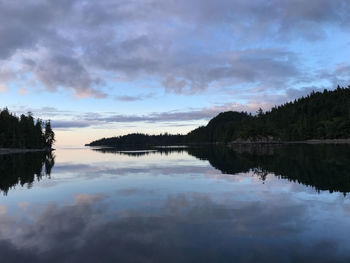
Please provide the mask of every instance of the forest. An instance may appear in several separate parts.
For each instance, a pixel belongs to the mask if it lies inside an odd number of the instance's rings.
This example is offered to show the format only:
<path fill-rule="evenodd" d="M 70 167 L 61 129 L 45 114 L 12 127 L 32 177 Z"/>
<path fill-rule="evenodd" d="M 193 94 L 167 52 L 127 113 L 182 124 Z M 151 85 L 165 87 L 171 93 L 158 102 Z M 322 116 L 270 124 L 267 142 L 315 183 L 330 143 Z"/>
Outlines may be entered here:
<path fill-rule="evenodd" d="M 43 122 L 41 119 L 36 119 L 36 121 L 30 112 L 26 115 L 23 114 L 19 117 L 9 112 L 10 111 L 6 108 L 0 111 L 0 148 L 11 148 L 34 149 L 41 149 L 46 148 L 50 149 L 55 141 L 55 135 L 51 127 L 50 121 Z"/>
<path fill-rule="evenodd" d="M 334 90 L 330 91 L 326 90 L 322 92 L 313 92 L 308 95 L 282 105 L 273 107 L 270 111 L 263 112 L 263 109 L 258 109 L 255 115 L 244 112 L 237 112 L 231 111 L 221 113 L 209 121 L 208 125 L 197 128 L 185 135 L 173 135 L 165 134 L 156 135 L 134 134 L 110 138 L 104 138 L 88 144 L 90 146 L 110 146 L 117 147 L 131 145 L 169 145 L 215 143 L 226 143 L 236 141 L 262 141 L 269 142 L 292 141 L 301 141 L 315 139 L 333 139 L 350 138 L 350 86 L 346 88 L 338 87 Z"/>
<path fill-rule="evenodd" d="M 179 134 L 175 135 L 171 135 L 166 133 L 157 135 L 150 135 L 139 133 L 135 133 L 122 136 L 107 138 L 103 138 L 92 142 L 85 146 L 108 146 L 117 147 L 121 149 L 129 147 L 137 148 L 139 146 L 151 146 L 174 145 L 181 145 L 185 144 L 185 136 Z"/>
<path fill-rule="evenodd" d="M 197 128 L 186 135 L 186 142 L 228 142 L 240 139 L 254 141 L 264 140 L 277 141 L 299 141 L 315 139 L 331 139 L 350 138 L 350 86 L 347 88 L 343 88 L 339 87 L 332 91 L 325 90 L 322 92 L 313 92 L 309 95 L 273 108 L 265 113 L 260 108 L 255 116 L 244 112 L 226 112 L 222 113 L 210 120 L 207 126 Z"/>

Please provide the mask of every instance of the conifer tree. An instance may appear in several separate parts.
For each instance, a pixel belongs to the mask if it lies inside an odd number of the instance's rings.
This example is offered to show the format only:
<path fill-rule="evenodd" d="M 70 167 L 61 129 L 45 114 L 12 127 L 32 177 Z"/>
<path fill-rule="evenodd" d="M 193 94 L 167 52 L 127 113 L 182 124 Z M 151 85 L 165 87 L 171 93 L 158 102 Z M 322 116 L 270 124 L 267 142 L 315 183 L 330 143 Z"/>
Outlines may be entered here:
<path fill-rule="evenodd" d="M 45 129 L 45 134 L 44 134 L 46 146 L 47 147 L 51 148 L 53 144 L 55 141 L 55 135 L 51 127 L 51 125 L 50 120 L 46 122 Z"/>

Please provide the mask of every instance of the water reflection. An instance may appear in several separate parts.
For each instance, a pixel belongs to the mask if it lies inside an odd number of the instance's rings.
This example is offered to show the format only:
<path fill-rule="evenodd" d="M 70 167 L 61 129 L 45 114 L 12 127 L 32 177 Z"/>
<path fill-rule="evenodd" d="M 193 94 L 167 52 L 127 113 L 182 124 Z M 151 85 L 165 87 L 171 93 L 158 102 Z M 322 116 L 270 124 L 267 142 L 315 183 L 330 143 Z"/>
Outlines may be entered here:
<path fill-rule="evenodd" d="M 318 191 L 322 190 L 337 191 L 345 194 L 350 191 L 350 147 L 346 145 L 285 145 L 275 146 L 261 145 L 263 146 L 238 147 L 232 148 L 222 147 L 200 148 L 189 149 L 189 154 L 195 156 L 200 159 L 208 160 L 212 166 L 218 169 L 224 173 L 233 174 L 241 172 L 246 172 L 250 170 L 265 180 L 268 173 L 273 173 L 277 176 L 295 182 L 314 187 Z"/>
<path fill-rule="evenodd" d="M 236 262 L 348 262 L 350 258 L 346 246 L 349 241 L 345 235 L 337 232 L 317 233 L 318 228 L 310 225 L 310 212 L 313 211 L 308 204 L 301 204 L 290 198 L 268 202 L 228 202 L 218 203 L 209 196 L 201 194 L 184 194 L 167 197 L 160 213 L 146 213 L 141 211 L 129 210 L 114 211 L 104 203 L 109 197 L 102 194 L 78 194 L 71 204 L 63 206 L 55 203 L 48 204 L 40 214 L 33 215 L 29 208 L 25 211 L 34 223 L 23 223 L 21 216 L 9 216 L 1 222 L 0 237 L 9 232 L 13 233 L 8 239 L 0 241 L 0 249 L 2 257 L 6 256 L 6 262 L 201 262 Z M 324 205 L 313 203 L 320 209 L 325 209 Z M 336 240 L 332 237 L 335 233 L 339 235 Z"/>
<path fill-rule="evenodd" d="M 136 156 L 140 157 L 145 155 L 179 153 L 185 152 L 201 160 L 207 160 L 215 168 L 226 174 L 232 174 L 252 172 L 263 180 L 266 180 L 267 174 L 274 173 L 277 177 L 300 183 L 307 186 L 312 186 L 318 191 L 324 190 L 342 192 L 344 195 L 350 191 L 350 147 L 346 145 L 252 145 L 238 145 L 231 148 L 215 146 L 203 147 L 195 147 L 183 149 L 165 149 L 137 151 L 121 151 L 111 148 L 93 150 L 104 153 L 112 153 L 121 155 Z"/>
<path fill-rule="evenodd" d="M 131 156 L 140 157 L 147 155 L 155 154 L 168 155 L 174 153 L 180 153 L 187 152 L 187 148 L 182 148 L 184 147 L 176 148 L 172 147 L 170 148 L 150 148 L 146 149 L 142 148 L 136 149 L 126 149 L 122 150 L 113 148 L 92 148 L 92 150 L 97 152 L 104 153 L 114 154 Z"/>
<path fill-rule="evenodd" d="M 17 154 L 4 155 L 0 155 L 0 191 L 2 191 L 4 195 L 7 195 L 9 190 L 17 185 L 24 186 L 26 183 L 28 188 L 31 188 L 35 180 L 40 181 L 44 175 L 45 176 L 50 177 L 52 167 L 54 166 L 55 158 L 52 153 L 36 152 L 29 153 Z"/>
<path fill-rule="evenodd" d="M 231 149 L 217 147 L 169 150 L 135 152 L 125 151 L 118 153 L 110 149 L 101 151 L 79 150 L 58 150 L 56 159 L 45 157 L 35 159 L 31 154 L 26 159 L 13 159 L 8 167 L 22 166 L 23 173 L 33 174 L 34 178 L 39 174 L 51 174 L 50 182 L 55 181 L 54 186 L 48 187 L 41 182 L 31 191 L 14 189 L 9 196 L 2 196 L 0 204 L 0 262 L 213 262 L 350 262 L 348 229 L 350 229 L 350 199 L 340 193 L 324 191 L 318 193 L 305 184 L 321 190 L 348 192 L 346 181 L 349 175 L 349 148 L 341 146 L 283 146 L 277 147 L 244 147 Z M 16 168 L 3 168 L 2 172 L 20 176 L 20 172 L 14 173 Z M 76 156 L 69 163 L 67 156 Z M 36 169 L 28 168 L 35 163 Z M 49 169 L 45 171 L 45 160 Z M 263 185 L 261 179 L 267 181 Z M 326 178 L 327 173 L 332 179 Z M 55 160 L 55 167 L 51 170 Z"/>

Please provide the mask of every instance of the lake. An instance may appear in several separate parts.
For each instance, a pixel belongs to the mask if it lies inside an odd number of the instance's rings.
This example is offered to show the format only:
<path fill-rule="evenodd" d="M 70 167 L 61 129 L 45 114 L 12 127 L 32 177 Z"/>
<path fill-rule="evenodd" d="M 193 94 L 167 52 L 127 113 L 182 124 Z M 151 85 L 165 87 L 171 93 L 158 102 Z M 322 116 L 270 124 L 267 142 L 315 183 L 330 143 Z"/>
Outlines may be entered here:
<path fill-rule="evenodd" d="M 237 146 L 233 149 L 221 147 L 175 148 L 162 148 L 145 151 L 140 150 L 119 152 L 113 149 L 58 149 L 51 155 L 36 153 L 0 155 L 0 262 L 350 262 L 350 145 L 285 145 L 281 146 Z"/>

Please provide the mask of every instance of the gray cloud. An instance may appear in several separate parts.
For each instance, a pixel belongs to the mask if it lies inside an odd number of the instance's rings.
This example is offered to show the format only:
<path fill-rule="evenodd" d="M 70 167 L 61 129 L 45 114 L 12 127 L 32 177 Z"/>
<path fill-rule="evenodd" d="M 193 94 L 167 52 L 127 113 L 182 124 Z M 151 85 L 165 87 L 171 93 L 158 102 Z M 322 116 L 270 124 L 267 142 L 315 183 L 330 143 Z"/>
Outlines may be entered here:
<path fill-rule="evenodd" d="M 1 215 L 0 249 L 7 262 L 111 262 L 191 262 L 194 258 L 202 262 L 224 261 L 231 257 L 240 262 L 254 262 L 258 261 L 271 262 L 297 262 L 301 261 L 334 262 L 348 262 L 349 256 L 342 238 L 335 240 L 335 234 L 329 231 L 320 231 L 323 225 L 315 224 L 316 227 L 310 228 L 310 222 L 318 222 L 310 207 L 279 195 L 279 201 L 270 200 L 264 203 L 249 200 L 245 202 L 235 202 L 231 199 L 218 201 L 208 195 L 187 193 L 168 196 L 162 199 L 161 207 L 150 214 L 143 201 L 135 210 L 127 201 L 125 208 L 116 210 L 104 200 L 111 202 L 110 197 L 99 194 L 91 195 L 82 193 L 77 195 L 72 203 L 65 205 L 55 203 L 45 204 L 42 210 L 32 209 L 25 211 L 28 222 L 22 222 L 25 217 L 11 214 Z M 319 210 L 328 208 L 323 203 L 315 202 L 314 206 Z M 118 198 L 123 198 L 123 193 L 119 193 Z M 151 203 L 156 208 L 154 197 Z"/>
<path fill-rule="evenodd" d="M 308 95 L 312 92 L 319 92 L 323 91 L 322 87 L 308 86 L 310 87 L 305 87 L 298 89 L 291 88 L 287 89 L 286 90 L 286 97 L 290 100 L 296 99 L 307 96 Z"/>
<path fill-rule="evenodd" d="M 150 98 L 151 98 L 155 95 L 153 93 L 150 93 L 146 94 L 141 94 L 134 96 L 124 95 L 120 96 L 116 96 L 115 99 L 121 101 L 128 102 L 144 100 Z"/>
<path fill-rule="evenodd" d="M 349 85 L 350 81 L 350 64 L 338 64 L 332 72 L 328 73 L 325 74 L 325 78 L 329 80 L 332 84 L 334 86 L 338 85 L 345 86 L 345 87 Z"/>
<path fill-rule="evenodd" d="M 112 112 L 99 113 L 93 112 L 87 112 L 83 113 L 68 111 L 62 111 L 52 107 L 44 107 L 36 109 L 35 108 L 19 107 L 15 108 L 18 114 L 32 112 L 36 115 L 44 119 L 51 119 L 52 126 L 57 129 L 83 128 L 88 127 L 102 127 L 105 125 L 122 123 L 124 128 L 126 124 L 142 122 L 151 123 L 155 123 L 169 127 L 176 127 L 193 126 L 193 122 L 202 120 L 207 121 L 214 117 L 221 112 L 230 111 L 234 111 L 254 113 L 260 108 L 266 110 L 270 110 L 273 106 L 280 105 L 280 101 L 288 102 L 309 94 L 313 91 L 323 91 L 324 87 L 306 86 L 298 89 L 294 88 L 287 88 L 284 93 L 276 95 L 274 94 L 266 94 L 264 90 L 254 90 L 247 98 L 247 103 L 233 103 L 217 104 L 210 107 L 198 108 L 190 108 L 176 111 L 160 112 L 155 112 L 142 115 L 134 115 L 116 114 Z M 144 99 L 153 96 L 153 94 L 140 95 L 135 97 L 131 96 L 120 96 L 119 100 L 126 101 L 133 101 L 139 99 Z M 343 76 L 339 72 L 341 71 L 347 74 L 346 67 L 342 67 L 338 69 L 339 76 Z M 67 119 L 65 118 L 68 113 L 73 118 Z"/>
<path fill-rule="evenodd" d="M 10 68 L 3 65 L 1 65 L 0 68 L 0 81 L 2 82 L 6 82 L 14 79 L 15 77 L 16 79 L 16 75 Z"/>
<path fill-rule="evenodd" d="M 69 113 L 75 118 L 67 120 L 62 118 L 64 112 L 57 110 L 55 113 L 54 108 L 50 108 L 46 115 L 47 116 L 51 117 L 52 126 L 57 129 L 81 128 L 85 127 L 98 126 L 116 123 L 122 123 L 124 124 L 142 122 L 162 124 L 168 126 L 175 126 L 179 127 L 184 126 L 188 126 L 188 122 L 203 120 L 209 120 L 221 112 L 228 111 L 242 111 L 255 113 L 258 108 L 269 109 L 275 105 L 274 101 L 287 100 L 292 100 L 296 96 L 301 94 L 306 95 L 311 88 L 307 88 L 304 90 L 289 89 L 286 94 L 272 98 L 267 102 L 263 102 L 258 97 L 246 104 L 238 103 L 234 103 L 220 104 L 215 106 L 204 108 L 191 108 L 180 111 L 156 112 L 143 115 L 129 115 L 105 113 L 95 113 L 91 112 L 82 114 L 76 113 Z M 34 109 L 33 113 L 41 110 L 39 109 Z M 59 118 L 54 118 L 56 114 Z"/>
<path fill-rule="evenodd" d="M 212 69 L 207 73 L 210 77 L 211 81 L 218 80 L 225 78 L 232 78 L 235 83 L 267 83 L 276 85 L 279 84 L 286 84 L 285 81 L 300 74 L 298 71 L 296 64 L 296 55 L 292 53 L 279 50 L 269 49 L 256 49 L 254 50 L 247 50 L 229 53 L 229 63 L 224 67 L 220 66 Z"/>
<path fill-rule="evenodd" d="M 298 56 L 281 48 L 272 50 L 263 48 L 249 49 L 241 49 L 251 43 L 274 41 L 284 44 L 291 40 L 315 41 L 327 36 L 325 28 L 330 26 L 347 32 L 350 24 L 350 3 L 345 0 L 326 0 L 296 1 L 278 0 L 266 1 L 221 0 L 213 2 L 209 0 L 177 1 L 170 0 L 160 1 L 116 1 L 106 0 L 95 2 L 78 0 L 70 1 L 14 1 L 0 1 L 0 59 L 21 62 L 23 70 L 16 73 L 31 72 L 46 89 L 53 91 L 62 88 L 73 90 L 76 96 L 102 98 L 106 96 L 100 76 L 104 72 L 120 75 L 130 80 L 145 77 L 157 78 L 167 92 L 188 93 L 198 92 L 225 81 L 235 84 L 239 83 L 262 86 L 269 88 L 280 88 L 281 83 L 287 85 L 292 79 L 301 78 L 299 70 L 303 66 Z M 217 32 L 223 33 L 234 42 L 234 46 L 215 36 Z M 134 99 L 120 96 L 121 100 Z"/>
<path fill-rule="evenodd" d="M 201 120 L 208 120 L 216 115 L 222 111 L 229 110 L 230 106 L 235 107 L 234 105 L 226 105 L 218 107 L 199 109 L 194 109 L 186 111 L 163 112 L 159 113 L 153 113 L 146 115 L 132 115 L 110 114 L 98 113 L 90 114 L 92 113 L 77 114 L 74 119 L 65 120 L 63 119 L 55 119 L 55 114 L 50 114 L 52 121 L 51 121 L 53 128 L 59 129 L 80 128 L 105 125 L 113 123 L 135 123 L 139 122 L 158 123 L 166 123 L 168 127 L 172 122 L 172 124 L 176 123 L 176 126 L 181 126 L 186 125 L 177 123 L 177 122 Z M 57 112 L 58 117 L 63 113 Z"/>
<path fill-rule="evenodd" d="M 96 122 L 87 121 L 81 120 L 83 121 L 75 120 L 56 120 L 52 121 L 52 127 L 55 128 L 59 129 L 76 128 L 83 128 L 91 126 L 96 124 Z"/>
<path fill-rule="evenodd" d="M 196 166 L 188 165 L 174 166 L 153 164 L 149 166 L 129 167 L 125 167 L 113 168 L 101 166 L 96 166 L 81 164 L 59 164 L 55 165 L 53 171 L 56 173 L 72 172 L 73 171 L 78 175 L 84 177 L 88 176 L 89 178 L 93 177 L 106 176 L 104 175 L 121 176 L 130 175 L 131 173 L 135 174 L 139 174 L 146 173 L 157 175 L 168 175 L 190 173 L 198 175 L 209 174 L 207 173 L 213 172 L 213 168 L 206 166 Z M 138 157 L 138 155 L 131 153 L 115 151 L 112 149 L 109 153 L 120 155 L 126 155 L 130 157 Z M 153 154 L 158 155 L 162 153 L 158 152 L 147 152 L 147 154 Z"/>
<path fill-rule="evenodd" d="M 37 62 L 31 61 L 31 63 L 27 63 L 27 65 L 41 83 L 45 85 L 45 87 L 51 91 L 56 91 L 58 87 L 63 87 L 73 89 L 77 97 L 86 97 L 91 96 L 97 98 L 103 98 L 107 96 L 106 94 L 93 87 L 100 85 L 101 81 L 99 78 L 93 79 L 90 75 L 88 71 L 82 66 L 78 60 L 71 57 L 66 56 L 62 55 L 55 55 L 57 56 L 46 57 L 41 61 Z"/>
<path fill-rule="evenodd" d="M 180 111 L 161 112 L 157 113 L 152 113 L 145 115 L 136 115 L 106 114 L 99 114 L 97 113 L 93 114 L 87 113 L 80 116 L 79 120 L 85 123 L 90 121 L 92 126 L 96 122 L 100 124 L 115 123 L 128 123 L 137 122 L 160 123 L 165 123 L 182 122 L 200 120 L 208 120 L 223 111 L 233 110 L 242 111 L 251 111 L 256 112 L 255 103 L 252 107 L 241 104 L 229 103 L 231 104 L 226 104 L 207 108 L 191 109 Z M 72 125 L 74 121 L 73 119 Z"/>
<path fill-rule="evenodd" d="M 73 116 L 77 115 L 77 113 L 72 111 L 66 110 L 60 110 L 54 107 L 48 106 L 38 108 L 34 108 L 26 106 L 15 105 L 10 108 L 18 115 L 25 114 L 29 112 L 33 113 L 34 116 L 40 118 L 44 120 L 55 119 L 55 122 L 58 121 L 58 123 L 62 121 L 63 123 L 69 120 L 64 119 L 68 116 L 66 115 Z"/>

